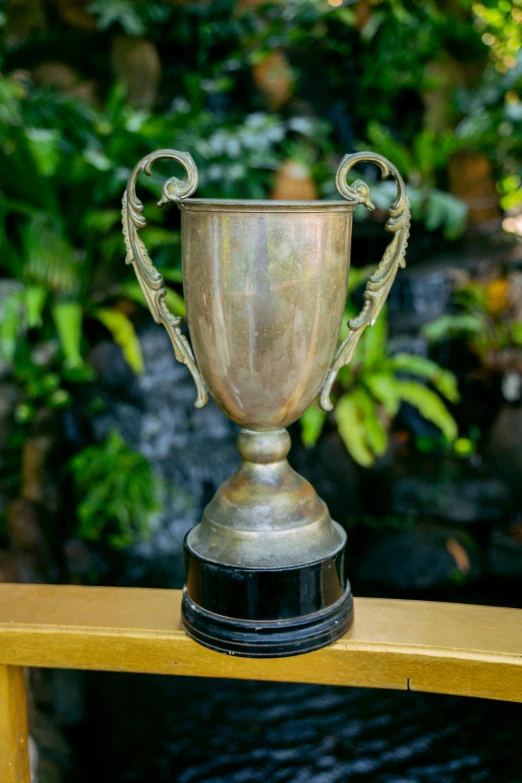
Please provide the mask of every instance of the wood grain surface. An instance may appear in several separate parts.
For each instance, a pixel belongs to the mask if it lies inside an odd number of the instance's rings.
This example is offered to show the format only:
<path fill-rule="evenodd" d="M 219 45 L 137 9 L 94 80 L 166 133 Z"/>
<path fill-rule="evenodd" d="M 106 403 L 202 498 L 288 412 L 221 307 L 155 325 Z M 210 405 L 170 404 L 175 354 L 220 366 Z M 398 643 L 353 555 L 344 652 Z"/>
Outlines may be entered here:
<path fill-rule="evenodd" d="M 180 620 L 181 591 L 149 589 L 0 584 L 0 664 L 248 679 L 401 689 L 472 696 L 522 702 L 522 610 L 432 602 L 356 598 L 354 626 L 344 638 L 325 649 L 297 657 L 278 659 L 245 659 L 213 652 L 195 644 L 182 630 Z"/>
<path fill-rule="evenodd" d="M 22 667 L 0 665 L 0 783 L 30 783 L 30 773 L 27 726 L 27 714 L 24 672 Z"/>

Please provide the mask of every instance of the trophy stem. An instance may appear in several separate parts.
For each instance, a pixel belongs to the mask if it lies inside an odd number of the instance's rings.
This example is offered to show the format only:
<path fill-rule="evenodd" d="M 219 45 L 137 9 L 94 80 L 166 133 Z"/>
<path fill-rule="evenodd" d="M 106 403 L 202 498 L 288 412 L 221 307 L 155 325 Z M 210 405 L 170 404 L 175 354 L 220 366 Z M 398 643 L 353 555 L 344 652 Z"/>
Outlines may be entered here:
<path fill-rule="evenodd" d="M 237 440 L 242 462 L 236 473 L 221 486 L 205 510 L 202 522 L 189 532 L 185 541 L 185 555 L 187 578 L 183 601 L 183 624 L 190 636 L 211 649 L 247 657 L 274 657 L 299 654 L 320 648 L 343 635 L 353 621 L 352 592 L 344 573 L 345 532 L 330 516 L 326 506 L 309 483 L 291 468 L 286 458 L 290 447 L 290 437 L 285 429 L 263 432 L 242 429 Z"/>

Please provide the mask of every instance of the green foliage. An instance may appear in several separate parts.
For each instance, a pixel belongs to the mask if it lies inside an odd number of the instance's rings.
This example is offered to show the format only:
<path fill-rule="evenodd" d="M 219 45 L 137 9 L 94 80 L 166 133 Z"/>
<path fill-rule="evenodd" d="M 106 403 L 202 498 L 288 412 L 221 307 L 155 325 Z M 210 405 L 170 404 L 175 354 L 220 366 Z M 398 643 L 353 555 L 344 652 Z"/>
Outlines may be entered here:
<path fill-rule="evenodd" d="M 99 157 L 87 154 L 95 149 L 100 120 L 95 112 L 78 101 L 67 100 L 56 94 L 50 94 L 48 103 L 41 103 L 39 90 L 27 89 L 13 91 L 12 103 L 16 105 L 0 128 L 0 142 L 6 150 L 13 147 L 13 153 L 0 161 L 0 172 L 3 176 L 0 198 L 0 239 L 4 250 L 0 267 L 10 277 L 14 277 L 21 287 L 21 292 L 11 296 L 4 306 L 7 318 L 1 332 L 2 355 L 10 361 L 16 361 L 17 347 L 28 340 L 33 347 L 48 339 L 58 339 L 65 369 L 82 365 L 86 342 L 83 337 L 85 319 L 99 316 L 91 302 L 106 299 L 107 279 L 98 273 L 98 283 L 93 274 L 95 259 L 100 254 L 90 238 L 102 236 L 112 229 L 121 248 L 119 213 L 101 213 L 97 203 L 104 205 L 114 188 L 104 171 L 105 183 L 95 172 L 99 171 Z M 126 343 L 125 356 L 138 356 L 132 324 L 126 321 Z M 109 307 L 103 307 L 105 325 L 120 323 L 119 335 L 123 338 L 121 314 Z M 109 286 L 109 294 L 112 299 L 119 294 L 119 283 Z M 55 127 L 46 129 L 49 112 Z M 141 367 L 139 360 L 131 360 L 136 371 Z"/>
<path fill-rule="evenodd" d="M 78 367 L 82 362 L 80 346 L 81 340 L 82 310 L 79 304 L 75 302 L 57 302 L 53 309 L 52 313 L 65 360 L 66 365 L 70 367 Z"/>
<path fill-rule="evenodd" d="M 0 328 L 0 346 L 2 357 L 8 361 L 12 361 L 15 353 L 21 318 L 22 295 L 19 290 L 15 290 L 7 294 L 2 305 Z"/>
<path fill-rule="evenodd" d="M 372 467 L 376 458 L 384 454 L 388 446 L 390 427 L 400 408 L 401 403 L 407 403 L 416 408 L 423 417 L 437 427 L 446 441 L 454 441 L 458 434 L 457 425 L 442 398 L 454 404 L 460 400 L 455 376 L 426 358 L 403 353 L 388 356 L 386 316 L 384 311 L 373 327 L 366 329 L 359 343 L 352 363 L 340 371 L 337 393 L 333 415 L 339 431 L 347 449 L 355 461 L 363 467 Z M 319 409 L 313 405 L 301 418 L 303 443 L 307 446 L 313 445 L 319 437 L 326 420 L 326 414 L 319 415 Z M 426 382 L 430 383 L 433 389 L 426 386 Z"/>
<path fill-rule="evenodd" d="M 98 308 L 92 311 L 92 315 L 100 321 L 110 332 L 115 342 L 121 347 L 123 354 L 131 368 L 138 374 L 143 372 L 143 359 L 140 344 L 135 331 L 131 322 L 125 314 L 115 309 L 102 308 Z"/>
<path fill-rule="evenodd" d="M 67 467 L 71 474 L 77 501 L 78 536 L 89 541 L 105 540 L 110 546 L 121 548 L 137 542 L 149 532 L 152 516 L 160 510 L 158 483 L 146 458 L 129 448 L 117 433 L 112 433 L 103 444 L 85 448 L 70 460 Z"/>
<path fill-rule="evenodd" d="M 336 415 L 336 420 L 341 437 L 354 460 L 359 464 L 365 467 L 368 467 L 373 464 L 375 458 L 371 451 L 368 439 L 368 431 L 365 427 L 364 410 L 360 410 L 357 406 L 356 401 L 351 395 L 345 395 L 337 402 Z"/>
<path fill-rule="evenodd" d="M 269 198 L 276 174 L 288 159 L 301 161 L 322 197 L 337 198 L 333 177 L 342 153 L 368 146 L 392 159 L 406 178 L 413 219 L 427 232 L 441 232 L 449 242 L 461 236 L 468 220 L 466 206 L 447 191 L 447 164 L 455 151 L 468 150 L 483 152 L 495 165 L 503 208 L 521 205 L 522 124 L 520 38 L 520 1 L 443 3 L 438 0 L 388 0 L 331 7 L 325 0 L 294 0 L 260 5 L 236 1 L 170 3 L 135 0 L 97 0 L 64 14 L 65 3 L 39 4 L 39 25 L 17 25 L 16 3 L 9 3 L 3 16 L 5 35 L 0 54 L 0 274 L 7 283 L 0 306 L 0 353 L 11 366 L 21 394 L 16 417 L 24 434 L 39 415 L 70 404 L 77 384 L 93 378 L 85 359 L 93 342 L 108 329 L 136 373 L 143 363 L 129 302 L 143 305 L 143 297 L 130 268 L 124 265 L 119 200 L 132 167 L 146 152 L 170 146 L 191 151 L 201 174 L 198 196 L 218 198 Z M 390 426 L 404 400 L 416 406 L 449 437 L 454 429 L 439 395 L 454 404 L 458 398 L 454 377 L 419 357 L 389 356 L 383 315 L 374 328 L 365 332 L 352 365 L 340 372 L 335 416 L 347 447 L 361 464 L 369 464 L 386 449 Z M 139 189 L 149 224 L 142 236 L 167 283 L 167 303 L 175 315 L 186 315 L 182 292 L 179 221 L 175 210 L 158 211 L 154 206 L 169 168 L 140 179 Z M 431 339 L 465 331 L 475 349 L 485 355 L 488 345 L 521 344 L 518 325 L 485 319 L 476 300 L 455 318 L 429 326 Z M 274 99 L 275 73 L 262 86 L 256 68 L 275 51 L 287 61 L 290 84 Z M 316 441 L 327 417 L 315 406 L 303 418 L 303 439 L 309 445 Z M 378 208 L 387 209 L 396 197 L 393 184 L 372 182 L 372 197 Z M 429 114 L 429 93 L 442 98 L 444 121 L 433 126 Z M 149 88 L 149 98 L 131 104 L 133 72 Z M 149 60 L 135 64 L 133 45 L 146 43 Z M 449 71 L 466 74 L 448 85 L 439 74 L 449 64 Z M 42 75 L 49 63 L 59 67 L 60 80 Z M 353 269 L 350 282 L 353 288 L 367 271 Z M 93 472 L 93 491 L 105 475 Z M 120 44 L 131 54 L 118 60 Z"/>
<path fill-rule="evenodd" d="M 368 124 L 367 135 L 373 150 L 378 152 L 391 160 L 407 180 L 408 184 L 407 188 L 414 220 L 423 220 L 427 231 L 434 231 L 441 228 L 447 240 L 454 240 L 461 236 L 466 228 L 468 211 L 467 206 L 449 193 L 437 189 L 436 184 L 437 173 L 446 166 L 452 153 L 460 148 L 453 133 L 443 132 L 438 134 L 426 127 L 413 138 L 411 150 L 405 145 L 397 141 L 390 131 L 373 120 Z M 394 185 L 390 182 L 377 183 L 372 189 L 372 196 L 376 205 L 382 208 L 389 208 L 396 196 Z"/>
<path fill-rule="evenodd" d="M 436 390 L 451 402 L 455 403 L 459 401 L 459 396 L 456 379 L 453 373 L 443 369 L 434 362 L 426 358 L 402 353 L 392 356 L 389 360 L 388 365 L 396 371 L 401 371 L 428 380 L 434 386 Z"/>
<path fill-rule="evenodd" d="M 86 365 L 67 367 L 61 359 L 58 341 L 49 340 L 32 349 L 28 343 L 20 343 L 16 349 L 16 361 L 13 368 L 15 380 L 18 386 L 18 395 L 19 401 L 15 410 L 15 419 L 21 429 L 18 436 L 28 437 L 31 425 L 52 413 L 70 406 L 76 385 L 93 379 L 93 371 Z"/>
<path fill-rule="evenodd" d="M 501 0 L 501 2 L 491 3 L 474 2 L 473 7 L 476 17 L 476 25 L 479 32 L 483 33 L 483 40 L 490 48 L 498 71 L 503 74 L 513 67 L 522 48 L 522 6 L 519 0 Z"/>
<path fill-rule="evenodd" d="M 430 232 L 441 228 L 448 239 L 459 237 L 466 223 L 466 207 L 439 187 L 448 157 L 459 145 L 475 144 L 492 150 L 500 139 L 521 137 L 497 129 L 492 137 L 468 127 L 464 116 L 457 134 L 423 127 L 419 111 L 397 112 L 397 102 L 409 91 L 431 87 L 428 67 L 442 48 L 465 47 L 470 56 L 487 59 L 488 46 L 482 41 L 483 29 L 505 43 L 502 57 L 514 48 L 517 3 L 510 3 L 500 12 L 475 3 L 478 28 L 474 30 L 468 13 L 442 11 L 434 1 L 413 6 L 408 2 L 386 0 L 373 9 L 361 30 L 357 29 L 357 14 L 347 7 L 335 8 L 311 0 L 232 11 L 234 2 L 186 5 L 113 0 L 91 3 L 87 9 L 99 29 L 82 35 L 88 52 L 105 36 L 145 36 L 157 47 L 163 65 L 177 76 L 164 82 L 160 111 L 128 106 L 122 85 L 111 85 L 112 71 L 104 60 L 102 100 L 89 105 L 65 92 L 39 85 L 28 72 L 0 79 L 0 144 L 4 152 L 1 159 L 0 232 L 3 272 L 21 281 L 26 289 L 25 317 L 18 319 L 23 340 L 27 331 L 53 325 L 51 297 L 80 302 L 84 318 L 89 317 L 89 302 L 127 294 L 128 273 L 121 270 L 121 240 L 119 228 L 119 197 L 130 168 L 143 153 L 166 145 L 189 149 L 201 166 L 201 196 L 266 198 L 274 172 L 288 156 L 306 160 L 322 193 L 333 196 L 333 171 L 345 146 L 320 105 L 306 102 L 307 82 L 312 76 L 302 54 L 311 51 L 326 68 L 325 97 L 330 105 L 348 106 L 358 145 L 370 146 L 391 158 L 408 178 L 414 219 L 422 221 Z M 276 46 L 287 54 L 294 73 L 299 70 L 297 103 L 280 111 L 268 110 L 261 93 L 250 90 L 251 68 Z M 490 72 L 496 80 L 495 107 L 506 94 L 511 98 L 503 105 L 504 121 L 515 122 L 518 115 L 516 67 L 485 70 L 482 105 L 487 113 L 491 104 Z M 179 264 L 179 234 L 156 211 L 145 238 L 159 266 Z M 55 19 L 38 39 L 24 41 L 21 54 L 52 40 L 57 22 L 65 37 L 72 32 Z M 511 167 L 500 183 L 506 202 L 512 203 L 520 183 Z M 377 205 L 388 207 L 394 196 L 388 182 L 374 186 Z M 361 60 L 349 80 L 359 99 L 347 105 L 347 72 L 356 52 Z M 471 122 L 477 117 L 477 106 L 462 91 L 460 109 Z M 18 74 L 17 46 L 4 53 L 8 71 Z M 157 197 L 163 176 L 157 172 L 142 185 Z M 90 58 L 74 60 L 80 77 L 89 77 Z M 179 288 L 174 287 L 169 299 L 179 313 L 183 311 Z"/>
<path fill-rule="evenodd" d="M 327 414 L 319 407 L 317 403 L 314 403 L 301 418 L 301 436 L 303 444 L 307 447 L 313 446 L 317 441 L 323 428 Z"/>
<path fill-rule="evenodd" d="M 467 337 L 480 334 L 482 323 L 479 317 L 473 314 L 460 313 L 458 314 L 450 314 L 442 316 L 426 325 L 423 330 L 424 335 L 432 342 L 439 342 L 445 340 L 463 336 Z"/>
<path fill-rule="evenodd" d="M 522 344 L 522 324 L 518 319 L 517 299 L 519 295 L 517 279 L 511 280 L 507 277 L 501 277 L 491 280 L 475 279 L 469 275 L 460 280 L 453 293 L 458 312 L 442 316 L 426 325 L 423 330 L 424 336 L 433 343 L 459 338 L 466 341 L 470 349 L 479 359 L 485 368 L 502 372 L 514 364 L 515 355 L 519 357 Z"/>
<path fill-rule="evenodd" d="M 397 381 L 397 390 L 401 400 L 408 403 L 418 409 L 422 416 L 440 429 L 446 440 L 450 441 L 455 440 L 458 432 L 456 422 L 448 411 L 441 398 L 428 388 L 420 384 L 413 381 Z"/>
<path fill-rule="evenodd" d="M 90 12 L 97 17 L 99 29 L 103 31 L 117 24 L 128 36 L 139 36 L 145 34 L 150 23 L 160 21 L 169 16 L 169 9 L 163 4 L 152 2 L 128 2 L 128 0 L 95 0 L 89 7 Z"/>

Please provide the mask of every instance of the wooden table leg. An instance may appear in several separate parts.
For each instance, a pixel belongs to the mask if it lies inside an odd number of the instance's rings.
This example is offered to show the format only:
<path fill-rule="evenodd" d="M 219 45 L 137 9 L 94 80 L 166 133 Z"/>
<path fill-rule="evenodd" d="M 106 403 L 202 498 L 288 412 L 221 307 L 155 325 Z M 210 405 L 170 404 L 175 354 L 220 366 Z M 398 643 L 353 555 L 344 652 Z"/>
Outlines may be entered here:
<path fill-rule="evenodd" d="M 24 667 L 0 665 L 0 783 L 30 783 L 31 778 L 30 773 L 28 737 L 26 694 L 24 672 Z"/>

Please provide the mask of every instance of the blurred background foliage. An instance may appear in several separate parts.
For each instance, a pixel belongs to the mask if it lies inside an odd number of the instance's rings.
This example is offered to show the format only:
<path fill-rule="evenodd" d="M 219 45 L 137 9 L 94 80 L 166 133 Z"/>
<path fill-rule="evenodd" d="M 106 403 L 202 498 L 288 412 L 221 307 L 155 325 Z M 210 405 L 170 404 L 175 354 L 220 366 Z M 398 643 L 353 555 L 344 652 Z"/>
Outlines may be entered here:
<path fill-rule="evenodd" d="M 160 147 L 188 150 L 201 172 L 198 196 L 228 198 L 335 199 L 334 174 L 344 153 L 368 149 L 384 154 L 399 168 L 407 184 L 413 220 L 406 260 L 377 324 L 363 335 L 350 366 L 343 368 L 331 393 L 336 407 L 327 417 L 315 404 L 292 429 L 291 463 L 310 480 L 336 519 L 350 531 L 347 570 L 356 594 L 521 606 L 522 558 L 522 0 L 5 0 L 0 15 L 0 581 L 180 587 L 184 580 L 182 540 L 220 484 L 237 466 L 236 431 L 213 405 L 194 411 L 194 387 L 185 367 L 176 364 L 166 333 L 153 323 L 125 254 L 121 230 L 121 196 L 137 160 Z M 182 727 L 174 710 L 180 695 L 159 682 L 156 692 L 116 674 L 119 682 L 34 669 L 30 673 L 31 734 L 39 750 L 40 783 L 104 780 L 174 779 L 181 766 L 183 780 L 257 777 L 265 760 L 275 775 L 323 779 L 334 762 L 341 771 L 358 747 L 354 776 L 398 774 L 405 778 L 483 778 L 494 767 L 494 780 L 519 778 L 498 750 L 496 732 L 477 751 L 476 730 L 452 707 L 419 714 L 371 693 L 357 698 L 353 714 L 338 711 L 321 695 L 321 716 L 328 744 L 317 743 L 317 695 L 304 700 L 294 691 L 244 691 L 244 702 L 234 702 L 233 689 L 187 685 L 193 717 Z M 165 177 L 182 173 L 166 162 L 137 182 L 148 225 L 140 234 L 167 283 L 169 309 L 184 316 L 179 213 L 156 208 Z M 364 286 L 391 237 L 383 229 L 395 189 L 370 165 L 356 173 L 370 184 L 375 211 L 356 210 L 345 324 L 362 307 Z M 502 743 L 514 746 L 516 720 L 503 716 Z M 385 743 L 379 770 L 374 766 L 375 725 Z M 221 733 L 222 715 L 240 715 L 232 736 Z M 273 703 L 287 700 L 290 710 L 274 723 Z M 262 716 L 265 724 L 249 720 L 245 703 Z M 201 730 L 209 735 L 209 755 L 201 752 Z M 259 757 L 259 735 L 267 737 L 266 756 Z M 152 719 L 143 721 L 148 697 Z"/>
<path fill-rule="evenodd" d="M 334 173 L 343 153 L 368 148 L 388 156 L 407 180 L 414 221 L 408 263 L 415 265 L 426 255 L 464 247 L 476 236 L 510 249 L 521 235 L 522 185 L 522 0 L 498 0 L 482 3 L 471 0 L 214 0 L 147 2 L 135 0 L 9 0 L 1 13 L 0 143 L 1 349 L 3 372 L 14 378 L 12 427 L 4 440 L 5 492 L 21 492 L 26 447 L 81 397 L 81 388 L 95 376 L 88 357 L 93 346 L 111 334 L 135 374 L 144 369 L 136 327 L 148 318 L 136 280 L 125 266 L 120 225 L 120 197 L 133 165 L 145 154 L 163 146 L 191 151 L 201 172 L 201 197 L 306 199 L 335 198 Z M 389 346 L 385 317 L 365 335 L 353 364 L 341 373 L 335 392 L 338 407 L 328 422 L 316 407 L 307 412 L 302 424 L 302 441 L 311 447 L 327 428 L 337 427 L 350 454 L 361 466 L 370 466 L 387 451 L 397 415 L 407 403 L 435 426 L 433 437 L 443 451 L 457 441 L 462 452 L 476 449 L 469 433 L 480 424 L 461 417 L 455 367 L 440 368 L 447 340 L 463 341 L 483 369 L 504 375 L 519 366 L 522 329 L 509 289 L 513 282 L 507 271 L 494 279 L 456 282 L 454 310 L 424 329 L 434 355 L 421 357 Z M 169 305 L 176 314 L 184 315 L 178 216 L 154 207 L 167 169 L 142 180 L 149 226 L 142 235 L 169 287 Z M 383 249 L 383 221 L 395 193 L 370 170 L 364 171 L 378 209 L 371 218 L 361 213 L 355 233 L 351 290 L 357 304 L 367 265 L 376 263 Z M 133 456 L 115 439 L 107 441 L 103 458 L 91 451 L 72 462 L 77 487 L 96 482 Z M 76 508 L 79 534 L 92 539 L 108 529 L 113 541 L 128 541 L 134 526 L 131 512 L 97 523 L 85 502 Z M 106 490 L 120 506 L 129 509 L 130 496 L 124 482 Z M 145 517 L 157 506 L 151 495 L 142 510 Z M 88 467 L 99 458 L 106 469 L 99 474 Z M 58 452 L 55 465 L 65 464 L 70 454 Z"/>

